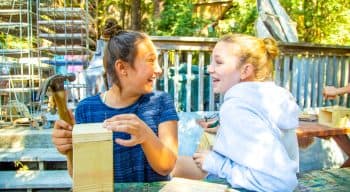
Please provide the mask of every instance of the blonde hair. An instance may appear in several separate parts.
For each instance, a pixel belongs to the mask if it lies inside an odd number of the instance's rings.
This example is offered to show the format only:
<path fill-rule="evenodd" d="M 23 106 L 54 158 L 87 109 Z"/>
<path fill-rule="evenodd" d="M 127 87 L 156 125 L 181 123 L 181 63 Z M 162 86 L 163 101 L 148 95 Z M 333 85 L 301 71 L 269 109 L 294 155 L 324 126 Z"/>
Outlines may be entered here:
<path fill-rule="evenodd" d="M 253 65 L 255 69 L 255 80 L 260 81 L 272 80 L 273 62 L 274 58 L 278 55 L 279 51 L 277 46 L 277 42 L 272 38 L 265 38 L 263 39 L 247 35 L 241 34 L 230 34 L 222 37 L 219 41 L 236 44 L 239 48 L 239 52 L 237 56 L 239 57 L 241 62 L 238 67 L 240 67 L 244 64 L 249 63 Z"/>

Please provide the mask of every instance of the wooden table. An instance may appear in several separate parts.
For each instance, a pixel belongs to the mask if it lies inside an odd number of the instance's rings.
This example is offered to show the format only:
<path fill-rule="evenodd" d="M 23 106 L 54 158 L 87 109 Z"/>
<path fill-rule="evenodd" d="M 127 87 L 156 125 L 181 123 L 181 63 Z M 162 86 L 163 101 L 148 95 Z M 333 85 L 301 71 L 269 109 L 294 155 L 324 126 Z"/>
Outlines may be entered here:
<path fill-rule="evenodd" d="M 294 192 L 317 191 L 349 191 L 350 187 L 350 168 L 343 168 L 341 169 L 313 170 L 313 171 L 301 173 L 298 179 L 298 185 Z M 114 191 L 117 192 L 153 192 L 161 190 L 168 182 L 154 182 L 150 183 L 114 183 Z M 222 184 L 229 186 L 225 179 L 215 178 L 217 179 L 207 179 L 204 181 Z M 230 188 L 225 192 L 249 192 L 248 190 L 240 189 L 234 189 Z M 173 191 L 182 191 L 177 188 Z"/>
<path fill-rule="evenodd" d="M 165 192 L 180 192 L 184 191 L 189 192 L 205 191 L 216 192 L 249 192 L 248 190 L 242 189 L 234 189 L 230 187 L 229 183 L 227 183 L 225 179 L 221 178 L 214 178 L 209 179 L 205 179 L 201 180 L 206 182 L 202 183 L 198 180 L 187 180 L 187 182 L 178 182 L 172 183 L 174 180 L 169 181 L 155 182 L 146 183 L 148 182 L 132 183 L 114 183 L 114 191 L 117 192 L 141 192 L 139 191 L 148 192 L 155 192 L 161 190 Z M 167 184 L 171 184 L 172 187 L 166 187 Z"/>
<path fill-rule="evenodd" d="M 302 144 L 306 142 L 314 137 L 318 137 L 323 139 L 327 139 L 332 138 L 343 151 L 349 157 L 344 163 L 341 167 L 350 167 L 350 140 L 347 134 L 350 134 L 350 128 L 339 128 L 331 127 L 319 124 L 316 122 L 306 122 L 300 121 L 299 126 L 296 132 L 297 133 L 299 145 L 304 145 Z"/>

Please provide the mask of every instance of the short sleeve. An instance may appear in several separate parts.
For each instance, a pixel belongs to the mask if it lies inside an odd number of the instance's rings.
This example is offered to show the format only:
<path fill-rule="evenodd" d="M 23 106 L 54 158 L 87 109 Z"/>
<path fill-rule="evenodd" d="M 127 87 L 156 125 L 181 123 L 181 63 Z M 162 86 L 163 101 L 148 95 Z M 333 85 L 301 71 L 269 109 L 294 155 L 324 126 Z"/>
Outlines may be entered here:
<path fill-rule="evenodd" d="M 163 93 L 161 97 L 161 104 L 160 109 L 161 107 L 160 116 L 160 123 L 167 121 L 173 121 L 173 120 L 177 121 L 179 120 L 175 107 L 173 98 L 167 93 Z"/>
<path fill-rule="evenodd" d="M 75 110 L 75 118 L 76 124 L 86 123 L 85 122 L 87 121 L 85 120 L 84 119 L 84 115 L 83 111 L 84 111 L 82 103 L 79 103 L 76 109 Z"/>

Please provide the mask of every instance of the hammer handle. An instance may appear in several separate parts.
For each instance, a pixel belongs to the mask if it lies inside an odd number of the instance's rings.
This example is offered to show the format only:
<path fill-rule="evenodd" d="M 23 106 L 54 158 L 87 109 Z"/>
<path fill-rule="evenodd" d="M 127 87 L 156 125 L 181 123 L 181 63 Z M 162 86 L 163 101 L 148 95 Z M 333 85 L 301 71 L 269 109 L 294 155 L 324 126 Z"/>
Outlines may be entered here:
<path fill-rule="evenodd" d="M 61 91 L 53 92 L 53 96 L 55 103 L 57 107 L 59 118 L 65 121 L 71 125 L 73 126 L 74 122 L 74 120 L 71 116 L 68 110 L 67 103 L 66 94 L 64 90 Z M 71 150 L 66 153 L 67 159 L 68 157 L 67 165 L 69 173 L 72 177 L 72 159 L 73 157 L 72 150 Z"/>
<path fill-rule="evenodd" d="M 64 90 L 60 91 L 58 91 L 53 93 L 53 98 L 54 96 L 55 103 L 57 107 L 59 118 L 65 121 L 71 125 L 75 124 L 74 123 L 74 121 L 70 115 L 68 111 L 67 103 L 66 98 L 66 94 Z"/>

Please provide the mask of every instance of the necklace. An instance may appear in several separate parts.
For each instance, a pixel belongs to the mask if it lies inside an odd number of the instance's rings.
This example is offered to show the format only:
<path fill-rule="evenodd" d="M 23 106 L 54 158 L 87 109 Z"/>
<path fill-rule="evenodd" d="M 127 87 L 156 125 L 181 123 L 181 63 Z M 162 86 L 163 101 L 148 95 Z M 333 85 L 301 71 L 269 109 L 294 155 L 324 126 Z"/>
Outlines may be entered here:
<path fill-rule="evenodd" d="M 106 103 L 106 99 L 108 90 L 107 92 L 106 90 L 106 93 L 105 91 L 102 99 L 103 103 L 107 104 Z"/>
<path fill-rule="evenodd" d="M 143 97 L 143 95 L 139 97 L 134 103 L 130 105 L 125 107 L 120 107 L 123 108 L 127 108 L 133 106 L 132 109 L 134 110 L 131 110 L 131 113 L 137 114 L 140 103 L 142 101 Z M 102 97 L 102 102 L 107 105 L 109 106 L 106 101 L 107 99 L 107 95 L 108 91 L 104 92 L 104 93 Z"/>

